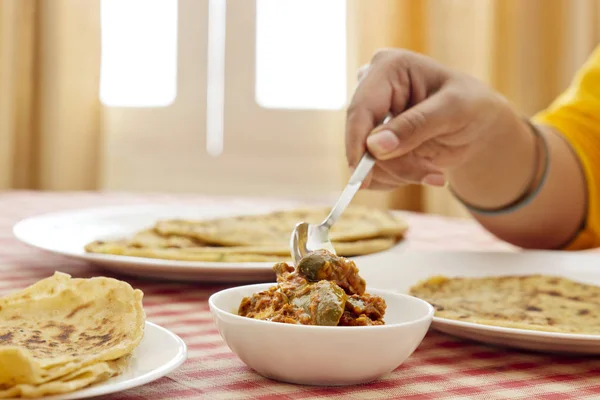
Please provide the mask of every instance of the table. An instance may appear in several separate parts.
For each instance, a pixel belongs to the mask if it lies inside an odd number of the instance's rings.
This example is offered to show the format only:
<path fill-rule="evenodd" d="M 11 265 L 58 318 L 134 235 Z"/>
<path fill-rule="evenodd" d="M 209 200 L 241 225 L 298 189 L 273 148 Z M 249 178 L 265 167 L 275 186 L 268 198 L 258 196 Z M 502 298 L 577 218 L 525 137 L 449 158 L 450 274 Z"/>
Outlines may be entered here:
<path fill-rule="evenodd" d="M 148 319 L 176 332 L 189 346 L 189 359 L 182 367 L 170 375 L 148 385 L 103 398 L 116 400 L 205 399 L 303 399 L 326 398 L 355 399 L 551 399 L 600 399 L 600 359 L 533 354 L 493 348 L 430 332 L 420 347 L 407 362 L 391 374 L 374 383 L 354 387 L 336 388 L 313 388 L 279 383 L 260 377 L 244 365 L 225 345 L 212 322 L 207 303 L 208 296 L 226 286 L 150 281 L 117 276 L 145 292 L 144 304 Z M 42 213 L 87 207 L 154 203 L 210 206 L 216 201 L 235 205 L 269 201 L 278 204 L 276 200 L 215 198 L 150 194 L 90 193 L 42 193 L 17 191 L 0 193 L 0 295 L 22 288 L 59 270 L 77 277 L 89 277 L 97 275 L 114 276 L 85 263 L 47 254 L 21 244 L 12 236 L 11 226 L 22 218 Z M 498 241 L 471 221 L 407 213 L 406 218 L 411 226 L 406 240 L 408 248 L 434 251 L 444 249 L 514 251 L 513 247 Z"/>

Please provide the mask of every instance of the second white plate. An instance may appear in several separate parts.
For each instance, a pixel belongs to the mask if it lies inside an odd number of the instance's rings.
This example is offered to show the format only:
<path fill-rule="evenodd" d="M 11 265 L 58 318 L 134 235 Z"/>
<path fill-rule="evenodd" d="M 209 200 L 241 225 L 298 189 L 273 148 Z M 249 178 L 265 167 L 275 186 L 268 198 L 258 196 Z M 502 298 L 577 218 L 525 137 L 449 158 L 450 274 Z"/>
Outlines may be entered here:
<path fill-rule="evenodd" d="M 450 277 L 460 276 L 464 277 L 541 274 L 556 275 L 585 283 L 600 285 L 600 254 L 591 252 L 579 253 L 533 251 L 518 253 L 481 253 L 469 252 L 389 253 L 384 256 L 375 255 L 359 265 L 361 273 L 370 287 L 397 290 L 401 292 L 408 293 L 410 287 L 422 280 L 435 275 L 442 275 Z M 600 335 L 591 335 L 545 332 L 492 326 L 434 317 L 432 328 L 458 337 L 490 344 L 517 348 L 525 350 L 558 353 L 600 355 Z"/>

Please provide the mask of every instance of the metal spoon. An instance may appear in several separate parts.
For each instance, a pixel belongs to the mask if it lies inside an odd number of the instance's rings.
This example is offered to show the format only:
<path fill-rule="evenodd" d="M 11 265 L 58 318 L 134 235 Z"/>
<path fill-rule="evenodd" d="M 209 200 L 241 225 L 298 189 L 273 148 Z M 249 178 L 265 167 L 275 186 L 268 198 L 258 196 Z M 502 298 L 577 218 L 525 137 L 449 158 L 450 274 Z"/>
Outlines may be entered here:
<path fill-rule="evenodd" d="M 329 230 L 337 221 L 352 200 L 375 163 L 375 158 L 367 151 L 363 156 L 350 178 L 346 187 L 328 216 L 321 224 L 310 224 L 306 222 L 301 222 L 297 224 L 291 236 L 290 246 L 293 263 L 297 266 L 302 258 L 309 253 L 313 251 L 323 249 L 335 254 L 335 250 L 329 238 Z M 384 125 L 390 120 L 391 116 L 387 116 L 383 123 Z"/>

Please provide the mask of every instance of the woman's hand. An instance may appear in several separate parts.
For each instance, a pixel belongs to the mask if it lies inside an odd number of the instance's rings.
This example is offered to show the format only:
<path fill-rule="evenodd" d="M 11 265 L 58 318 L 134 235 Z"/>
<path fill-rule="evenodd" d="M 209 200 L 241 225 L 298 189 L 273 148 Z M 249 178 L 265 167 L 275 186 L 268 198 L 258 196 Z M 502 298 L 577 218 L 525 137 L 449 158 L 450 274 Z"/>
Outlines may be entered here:
<path fill-rule="evenodd" d="M 586 205 L 586 182 L 578 157 L 560 132 L 548 126 L 537 126 L 538 136 L 527 122 L 513 110 L 507 101 L 480 82 L 464 74 L 445 67 L 424 56 L 401 50 L 384 50 L 375 55 L 370 65 L 363 69 L 358 86 L 348 110 L 346 133 L 346 150 L 350 167 L 355 167 L 367 148 L 378 160 L 364 186 L 375 189 L 392 189 L 406 182 L 442 186 L 447 180 L 461 201 L 471 206 L 473 216 L 494 235 L 518 246 L 536 248 L 557 248 L 570 241 L 579 230 L 585 217 Z M 390 112 L 394 117 L 384 126 L 378 126 Z M 530 201 L 522 202 L 522 198 L 531 194 Z"/>
<path fill-rule="evenodd" d="M 518 117 L 505 100 L 482 83 L 467 75 L 447 68 L 424 56 L 407 51 L 391 49 L 379 51 L 373 58 L 370 65 L 362 68 L 359 77 L 359 83 L 348 110 L 346 132 L 346 151 L 350 167 L 355 167 L 366 148 L 379 160 L 364 186 L 374 189 L 392 189 L 405 183 L 420 183 L 443 187 L 450 171 L 464 165 L 483 148 L 493 142 L 493 135 L 501 135 L 506 126 L 502 121 L 518 121 Z M 394 116 L 386 125 L 378 126 L 389 112 Z"/>

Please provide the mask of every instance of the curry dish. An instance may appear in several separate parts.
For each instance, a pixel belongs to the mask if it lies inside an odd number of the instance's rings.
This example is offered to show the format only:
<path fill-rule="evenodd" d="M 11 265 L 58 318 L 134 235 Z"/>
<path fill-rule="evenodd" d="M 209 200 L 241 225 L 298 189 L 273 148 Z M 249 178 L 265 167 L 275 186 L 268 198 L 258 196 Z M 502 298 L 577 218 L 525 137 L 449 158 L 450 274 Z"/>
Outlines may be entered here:
<path fill-rule="evenodd" d="M 267 321 L 295 324 L 330 326 L 359 326 L 384 325 L 384 318 L 386 304 L 383 298 L 365 293 L 366 285 L 364 279 L 360 277 L 358 269 L 353 261 L 335 255 L 324 250 L 319 250 L 308 255 L 301 260 L 296 269 L 286 263 L 278 263 L 273 268 L 277 276 L 277 284 L 269 289 L 252 295 L 243 299 L 238 310 L 238 315 Z"/>

